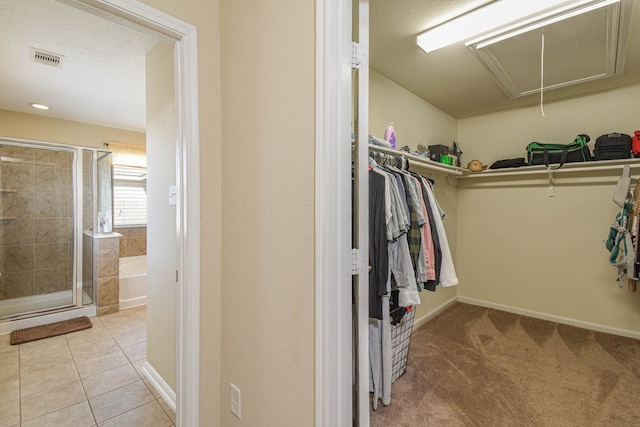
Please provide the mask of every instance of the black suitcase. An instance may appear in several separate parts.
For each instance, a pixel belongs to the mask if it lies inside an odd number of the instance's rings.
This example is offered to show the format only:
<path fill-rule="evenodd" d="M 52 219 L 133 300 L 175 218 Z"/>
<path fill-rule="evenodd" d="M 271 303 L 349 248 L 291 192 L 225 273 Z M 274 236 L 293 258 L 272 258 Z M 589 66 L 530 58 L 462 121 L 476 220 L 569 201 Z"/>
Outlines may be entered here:
<path fill-rule="evenodd" d="M 598 137 L 595 142 L 594 155 L 595 160 L 606 160 L 625 159 L 631 157 L 632 139 L 630 135 L 618 133 L 609 133 Z"/>
<path fill-rule="evenodd" d="M 525 166 L 527 165 L 525 158 L 514 158 L 512 159 L 504 159 L 496 161 L 488 168 L 490 169 L 514 168 Z"/>

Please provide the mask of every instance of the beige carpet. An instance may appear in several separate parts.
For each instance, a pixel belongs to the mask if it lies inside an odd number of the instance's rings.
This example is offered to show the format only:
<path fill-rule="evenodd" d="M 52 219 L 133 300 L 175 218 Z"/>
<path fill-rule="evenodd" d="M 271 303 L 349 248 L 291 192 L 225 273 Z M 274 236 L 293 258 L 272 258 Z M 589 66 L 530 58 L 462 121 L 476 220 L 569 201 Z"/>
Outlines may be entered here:
<path fill-rule="evenodd" d="M 457 303 L 416 331 L 412 337 L 406 374 L 393 384 L 390 406 L 380 405 L 377 411 L 371 411 L 371 426 L 640 426 L 640 341 L 582 329 L 470 305 Z"/>

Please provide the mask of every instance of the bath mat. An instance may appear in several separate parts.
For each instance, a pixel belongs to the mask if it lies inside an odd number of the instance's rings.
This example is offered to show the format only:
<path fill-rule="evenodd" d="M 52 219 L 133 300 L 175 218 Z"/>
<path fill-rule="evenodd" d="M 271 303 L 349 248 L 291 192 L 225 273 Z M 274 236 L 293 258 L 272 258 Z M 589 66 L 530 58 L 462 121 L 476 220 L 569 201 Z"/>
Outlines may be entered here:
<path fill-rule="evenodd" d="M 33 327 L 12 331 L 10 335 L 10 344 L 15 345 L 65 334 L 68 333 L 90 328 L 92 327 L 92 321 L 86 316 L 58 322 L 45 325 Z"/>

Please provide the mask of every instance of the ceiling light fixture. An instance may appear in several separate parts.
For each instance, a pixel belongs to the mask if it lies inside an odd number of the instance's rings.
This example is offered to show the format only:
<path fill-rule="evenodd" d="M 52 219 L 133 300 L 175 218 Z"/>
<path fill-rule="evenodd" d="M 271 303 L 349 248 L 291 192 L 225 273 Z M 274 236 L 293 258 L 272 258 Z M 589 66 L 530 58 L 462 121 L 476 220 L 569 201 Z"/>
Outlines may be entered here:
<path fill-rule="evenodd" d="M 417 35 L 417 45 L 428 53 L 446 46 L 475 38 L 481 35 L 483 40 L 494 36 L 497 38 L 492 43 L 562 20 L 602 7 L 621 1 L 619 0 L 583 0 L 579 1 L 553 0 L 542 0 L 527 2 L 519 0 L 498 0 L 453 19 Z M 469 45 L 478 40 L 472 40 Z"/>
<path fill-rule="evenodd" d="M 42 110 L 46 110 L 50 109 L 50 107 L 46 105 L 38 103 L 31 103 L 28 105 L 30 105 L 34 108 Z"/>
<path fill-rule="evenodd" d="M 548 19 L 537 20 L 531 23 L 527 22 L 521 24 L 518 28 L 511 31 L 502 32 L 500 35 L 487 39 L 487 37 L 491 37 L 493 35 L 484 36 L 483 41 L 475 40 L 470 41 L 465 45 L 471 45 L 476 44 L 476 49 L 480 49 L 510 38 L 562 21 L 588 12 L 620 2 L 620 0 L 605 0 L 590 4 L 580 8 L 571 10 L 565 13 L 556 14 Z"/>

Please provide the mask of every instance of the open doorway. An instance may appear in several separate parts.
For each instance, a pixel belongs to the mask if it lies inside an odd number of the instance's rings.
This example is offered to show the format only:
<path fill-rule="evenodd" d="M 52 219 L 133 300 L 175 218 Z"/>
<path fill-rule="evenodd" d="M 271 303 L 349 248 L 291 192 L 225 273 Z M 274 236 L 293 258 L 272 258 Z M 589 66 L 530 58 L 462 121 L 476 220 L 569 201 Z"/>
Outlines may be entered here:
<path fill-rule="evenodd" d="M 173 325 L 175 332 L 172 336 L 165 336 L 163 345 L 175 352 L 172 369 L 149 370 L 153 385 L 163 387 L 162 382 L 172 385 L 167 388 L 174 391 L 173 397 L 167 389 L 168 400 L 172 400 L 177 412 L 177 425 L 196 425 L 198 418 L 198 361 L 199 309 L 198 304 L 199 282 L 199 259 L 198 138 L 195 29 L 153 9 L 134 2 L 88 1 L 69 1 L 62 5 L 54 1 L 44 2 L 66 7 L 71 6 L 89 16 L 97 16 L 111 23 L 116 22 L 124 28 L 132 29 L 172 46 L 169 50 L 174 59 L 170 68 L 182 70 L 180 74 L 173 77 L 170 83 L 175 100 L 169 113 L 180 126 L 175 126 L 168 151 L 175 171 L 170 186 L 162 182 L 163 187 L 175 187 L 175 204 L 170 205 L 168 188 L 161 189 L 165 204 L 175 211 L 172 224 L 166 230 L 172 235 L 174 247 L 166 252 L 174 253 L 175 268 L 171 268 L 167 287 L 172 288 L 172 299 L 175 315 Z M 85 110 L 89 110 L 91 105 L 91 99 L 86 104 Z M 174 376 L 172 381 L 164 381 L 167 376 Z M 97 85 L 109 83 L 104 81 L 93 83 Z M 152 351 L 162 352 L 163 347 Z M 80 20 L 73 25 L 83 25 Z M 43 4 L 39 1 L 35 8 Z M 81 100 L 76 100 L 76 104 L 81 104 Z M 39 140 L 47 137 L 34 137 Z"/>

